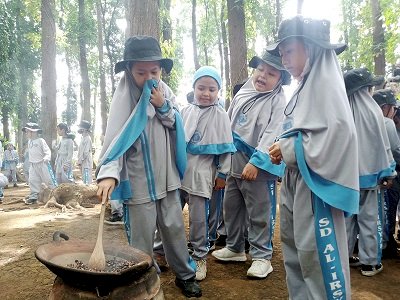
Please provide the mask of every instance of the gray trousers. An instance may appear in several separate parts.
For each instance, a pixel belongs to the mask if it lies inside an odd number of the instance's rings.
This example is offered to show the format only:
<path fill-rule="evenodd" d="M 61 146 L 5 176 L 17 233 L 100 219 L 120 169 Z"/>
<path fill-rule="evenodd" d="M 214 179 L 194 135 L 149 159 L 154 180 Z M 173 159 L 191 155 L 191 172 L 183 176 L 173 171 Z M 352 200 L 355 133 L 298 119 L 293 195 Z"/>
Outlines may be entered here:
<path fill-rule="evenodd" d="M 181 191 L 181 198 L 188 204 L 189 216 L 189 240 L 193 247 L 193 252 L 192 257 L 196 260 L 206 259 L 210 247 L 209 240 L 209 225 L 208 221 L 210 208 L 210 200 L 206 198 L 200 196 L 189 194 L 182 190 Z"/>
<path fill-rule="evenodd" d="M 126 218 L 128 239 L 131 246 L 143 251 L 153 257 L 153 250 L 154 236 L 156 229 L 159 233 L 162 241 L 166 259 L 169 265 L 172 269 L 177 277 L 184 280 L 194 277 L 196 268 L 194 262 L 189 255 L 188 251 L 181 205 L 178 189 L 173 191 L 169 192 L 165 198 L 142 204 L 131 204 L 127 205 Z"/>
<path fill-rule="evenodd" d="M 123 216 L 123 203 L 119 200 L 110 200 L 111 212 L 112 215 L 117 214 L 119 215 L 117 216 Z"/>
<path fill-rule="evenodd" d="M 55 187 L 52 180 L 52 176 L 50 173 L 48 165 L 43 162 L 38 162 L 40 163 L 32 163 L 30 164 L 29 175 L 29 185 L 31 192 L 29 198 L 32 199 L 38 199 L 38 194 L 41 188 L 41 184 L 44 183 L 51 189 L 55 188 Z"/>
<path fill-rule="evenodd" d="M 383 203 L 383 192 L 381 198 L 381 192 L 377 189 L 372 190 L 360 190 L 360 198 L 359 213 L 348 218 L 346 218 L 346 226 L 348 238 L 348 250 L 349 256 L 353 255 L 355 244 L 357 239 L 357 235 L 359 236 L 358 243 L 358 247 L 359 251 L 358 256 L 361 263 L 367 265 L 378 265 L 381 261 L 381 239 L 378 233 L 382 234 L 382 220 L 378 217 L 382 215 L 382 205 L 378 205 L 379 202 Z"/>
<path fill-rule="evenodd" d="M 315 222 L 312 201 L 312 193 L 304 181 L 300 173 L 297 169 L 291 169 L 287 168 L 282 182 L 280 202 L 280 225 L 281 239 L 289 298 L 292 300 L 302 300 L 313 299 L 318 300 L 327 299 L 327 295 L 324 282 L 324 278 L 317 248 L 317 242 L 315 228 Z M 331 208 L 335 236 L 338 248 L 339 256 L 345 283 L 346 299 L 351 299 L 350 274 L 348 260 L 347 240 L 345 223 L 343 211 Z"/>
<path fill-rule="evenodd" d="M 271 259 L 273 250 L 272 248 L 273 228 L 275 221 L 275 210 L 276 206 L 275 197 L 275 181 L 248 181 L 229 176 L 228 175 L 223 204 L 223 213 L 227 235 L 226 244 L 228 249 L 234 252 L 243 252 L 245 249 L 245 238 L 246 224 L 248 224 L 248 240 L 250 245 L 250 249 L 249 253 L 252 259 Z"/>
<path fill-rule="evenodd" d="M 210 241 L 215 241 L 219 235 L 226 235 L 225 225 L 223 218 L 223 204 L 224 190 L 213 190 L 212 197 L 210 200 L 209 224 L 209 237 Z"/>

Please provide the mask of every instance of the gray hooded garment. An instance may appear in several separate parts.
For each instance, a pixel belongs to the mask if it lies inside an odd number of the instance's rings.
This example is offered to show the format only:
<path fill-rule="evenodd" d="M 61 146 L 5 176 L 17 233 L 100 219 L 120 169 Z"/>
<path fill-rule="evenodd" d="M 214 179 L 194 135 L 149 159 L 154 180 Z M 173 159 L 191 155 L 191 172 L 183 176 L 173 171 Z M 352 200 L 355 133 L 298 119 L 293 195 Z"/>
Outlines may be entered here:
<path fill-rule="evenodd" d="M 315 47 L 309 47 L 309 62 L 306 66 L 305 77 L 300 83 L 284 111 L 285 117 L 283 127 L 284 131 L 279 142 L 284 162 L 290 168 L 298 168 L 298 158 L 295 154 L 295 144 L 296 136 L 301 139 L 300 144 L 304 152 L 304 159 L 307 166 L 312 173 L 312 178 L 319 178 L 313 184 L 307 183 L 308 187 L 322 200 L 332 206 L 350 213 L 358 213 L 359 199 L 358 145 L 356 131 L 345 88 L 341 69 L 333 51 L 328 51 Z"/>
<path fill-rule="evenodd" d="M 181 189 L 191 194 L 203 197 L 209 199 L 211 198 L 215 180 L 217 176 L 225 179 L 230 170 L 231 164 L 231 156 L 236 150 L 233 144 L 232 133 L 230 129 L 230 121 L 228 115 L 224 109 L 218 105 L 218 97 L 213 105 L 206 107 L 200 107 L 196 104 L 190 104 L 182 110 L 182 114 L 185 131 L 185 137 L 187 145 L 188 161 Z"/>
<path fill-rule="evenodd" d="M 380 108 L 368 92 L 368 88 L 364 87 L 357 91 L 349 97 L 349 102 L 352 110 L 358 138 L 359 162 L 360 189 L 369 189 L 376 188 L 382 178 L 396 175 L 395 170 L 395 163 L 391 152 L 389 140 L 385 125 L 383 116 Z"/>
<path fill-rule="evenodd" d="M 234 137 L 235 145 L 238 150 L 232 157 L 232 169 L 231 174 L 233 177 L 240 178 L 244 167 L 249 161 L 254 165 L 260 169 L 257 180 L 270 180 L 282 175 L 283 171 L 283 166 L 272 165 L 268 153 L 268 149 L 282 132 L 283 111 L 286 104 L 286 99 L 280 80 L 273 90 L 262 93 L 256 90 L 251 77 L 241 88 L 234 98 L 230 107 L 229 106 L 228 114 L 231 119 L 231 127 Z"/>
<path fill-rule="evenodd" d="M 175 119 L 175 96 L 167 85 L 160 80 L 158 84 L 164 90 L 164 96 L 170 109 L 166 113 L 162 113 L 149 103 L 147 107 L 147 124 L 144 130 L 146 137 L 146 145 L 143 138 L 138 138 L 122 157 L 116 160 L 103 164 L 104 161 L 130 120 L 134 115 L 141 92 L 137 86 L 124 73 L 113 96 L 103 147 L 100 156 L 100 161 L 97 173 L 97 180 L 109 177 L 114 178 L 120 183 L 129 185 L 132 194 L 126 193 L 119 195 L 113 195 L 111 199 L 121 199 L 126 200 L 131 199 L 129 203 L 141 204 L 166 197 L 168 191 L 172 191 L 180 188 L 180 179 L 174 159 L 175 155 L 174 129 Z M 151 173 L 149 173 L 149 163 L 151 167 Z M 146 147 L 150 151 L 143 151 Z M 121 190 L 128 190 L 124 186 Z"/>

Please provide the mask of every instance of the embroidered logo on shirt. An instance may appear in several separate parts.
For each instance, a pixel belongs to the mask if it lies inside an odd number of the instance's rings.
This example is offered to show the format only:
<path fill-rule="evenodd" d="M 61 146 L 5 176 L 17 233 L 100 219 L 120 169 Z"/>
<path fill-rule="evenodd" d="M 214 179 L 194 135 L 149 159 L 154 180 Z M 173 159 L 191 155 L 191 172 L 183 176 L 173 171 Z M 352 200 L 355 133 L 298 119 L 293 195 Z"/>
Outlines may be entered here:
<path fill-rule="evenodd" d="M 193 135 L 191 139 L 190 138 L 190 143 L 195 144 L 199 142 L 200 142 L 202 137 L 200 132 L 196 130 Z"/>
<path fill-rule="evenodd" d="M 244 125 L 247 121 L 247 116 L 243 113 L 242 112 L 239 116 L 237 123 L 240 126 Z"/>

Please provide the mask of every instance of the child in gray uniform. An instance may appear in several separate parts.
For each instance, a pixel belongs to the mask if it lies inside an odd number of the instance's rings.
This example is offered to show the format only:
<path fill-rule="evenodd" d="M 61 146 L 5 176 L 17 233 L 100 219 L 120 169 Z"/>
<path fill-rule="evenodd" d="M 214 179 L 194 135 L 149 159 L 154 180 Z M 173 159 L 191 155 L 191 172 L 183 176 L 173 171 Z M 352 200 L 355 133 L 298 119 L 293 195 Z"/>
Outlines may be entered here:
<path fill-rule="evenodd" d="M 287 165 L 282 183 L 280 202 L 280 229 L 287 285 L 290 299 L 351 299 L 351 290 L 346 231 L 344 213 L 358 213 L 359 201 L 358 152 L 356 131 L 344 84 L 342 73 L 336 55 L 345 50 L 346 44 L 330 44 L 330 22 L 326 20 L 318 20 L 297 16 L 281 22 L 278 32 L 278 42 L 266 48 L 272 53 L 281 55 L 283 65 L 299 83 L 284 111 L 285 117 L 283 125 L 284 132 L 270 148 L 270 155 L 272 162 L 278 164 L 283 162 Z"/>
<path fill-rule="evenodd" d="M 28 139 L 29 157 L 30 166 L 29 171 L 29 181 L 30 193 L 29 197 L 26 201 L 26 204 L 33 204 L 37 203 L 38 195 L 42 183 L 45 183 L 49 188 L 53 189 L 57 184 L 54 174 L 51 168 L 50 162 L 51 158 L 51 153 L 50 149 L 44 139 L 38 136 L 42 131 L 37 123 L 27 123 L 25 127 L 22 128 L 22 131 L 26 133 Z"/>
<path fill-rule="evenodd" d="M 373 97 L 381 108 L 384 117 L 386 130 L 389 138 L 389 145 L 394 159 L 397 165 L 400 165 L 400 141 L 397 134 L 396 126 L 393 120 L 397 107 L 396 99 L 392 90 L 390 89 L 382 89 L 374 92 Z M 391 257 L 395 257 L 397 254 L 397 243 L 394 238 L 394 233 L 398 200 L 391 186 L 390 189 L 384 189 L 384 197 L 385 208 L 383 216 L 384 220 L 383 227 L 382 253 L 386 258 Z M 399 189 L 396 185 L 393 189 Z M 395 182 L 397 186 L 398 182 Z"/>
<path fill-rule="evenodd" d="M 390 149 L 389 140 L 385 126 L 384 118 L 379 107 L 375 102 L 369 91 L 372 87 L 383 83 L 384 77 L 374 77 L 365 67 L 348 71 L 344 75 L 345 85 L 356 128 L 358 140 L 360 197 L 359 213 L 346 218 L 350 266 L 356 266 L 361 265 L 361 274 L 365 276 L 372 276 L 380 272 L 383 268 L 381 263 L 382 225 L 383 204 L 381 198 L 380 184 L 395 176 L 395 163 Z M 360 238 L 358 243 L 359 257 L 352 257 L 357 236 Z"/>
<path fill-rule="evenodd" d="M 232 157 L 231 175 L 228 176 L 223 203 L 224 220 L 227 234 L 226 247 L 213 252 L 212 256 L 222 261 L 246 261 L 245 246 L 245 236 L 246 224 L 248 224 L 248 239 L 250 246 L 249 253 L 252 259 L 252 264 L 247 273 L 248 277 L 265 278 L 273 271 L 270 261 L 273 253 L 272 242 L 276 212 L 276 179 L 283 174 L 283 166 L 278 166 L 271 164 L 268 154 L 268 147 L 272 145 L 275 139 L 282 131 L 283 110 L 286 104 L 286 100 L 282 86 L 290 83 L 290 75 L 282 66 L 280 58 L 265 52 L 262 58 L 255 56 L 250 60 L 249 66 L 255 69 L 253 75 L 241 88 L 235 96 L 228 111 L 231 121 L 231 126 L 235 145 L 238 151 Z"/>
<path fill-rule="evenodd" d="M 85 120 L 82 120 L 79 125 L 78 134 L 79 132 L 82 136 L 78 150 L 78 154 L 77 163 L 81 170 L 83 183 L 87 185 L 92 183 L 92 169 L 93 165 L 92 150 L 92 141 L 90 135 L 91 123 Z"/>
<path fill-rule="evenodd" d="M 61 135 L 61 140 L 57 147 L 57 154 L 55 162 L 56 177 L 57 183 L 71 183 L 74 181 L 72 171 L 72 163 L 74 144 L 72 137 L 70 135 L 70 131 L 68 125 L 64 123 L 59 123 L 57 126 L 57 132 L 60 137 Z"/>
<path fill-rule="evenodd" d="M 222 84 L 222 80 L 215 67 L 203 66 L 196 71 L 193 78 L 194 98 L 193 103 L 183 109 L 182 114 L 184 124 L 187 147 L 188 162 L 181 188 L 184 200 L 189 204 L 189 239 L 193 249 L 193 257 L 197 265 L 196 276 L 197 281 L 205 279 L 207 270 L 206 265 L 206 259 L 209 249 L 209 241 L 208 220 L 210 208 L 210 200 L 214 190 L 222 190 L 225 186 L 225 178 L 230 170 L 231 160 L 231 154 L 235 152 L 228 114 L 218 103 L 218 93 Z"/>
<path fill-rule="evenodd" d="M 17 186 L 16 168 L 19 161 L 18 153 L 17 152 L 14 147 L 12 143 L 7 143 L 7 148 L 4 153 L 4 172 L 8 177 L 10 183 L 14 183 L 13 184 L 14 187 L 18 187 Z"/>
<path fill-rule="evenodd" d="M 115 73 L 125 71 L 113 96 L 104 142 L 97 171 L 98 194 L 104 203 L 108 198 L 124 200 L 124 217 L 129 244 L 133 247 L 142 250 L 152 257 L 155 229 L 159 232 L 163 243 L 166 259 L 176 275 L 175 283 L 187 297 L 200 297 L 202 293 L 200 287 L 195 278 L 196 265 L 188 253 L 187 244 L 179 194 L 180 182 L 186 167 L 186 145 L 182 121 L 174 103 L 175 96 L 167 85 L 160 80 L 162 67 L 169 74 L 174 62 L 170 59 L 162 58 L 159 43 L 154 38 L 147 36 L 134 36 L 125 41 L 124 60 L 117 63 L 115 67 Z"/>

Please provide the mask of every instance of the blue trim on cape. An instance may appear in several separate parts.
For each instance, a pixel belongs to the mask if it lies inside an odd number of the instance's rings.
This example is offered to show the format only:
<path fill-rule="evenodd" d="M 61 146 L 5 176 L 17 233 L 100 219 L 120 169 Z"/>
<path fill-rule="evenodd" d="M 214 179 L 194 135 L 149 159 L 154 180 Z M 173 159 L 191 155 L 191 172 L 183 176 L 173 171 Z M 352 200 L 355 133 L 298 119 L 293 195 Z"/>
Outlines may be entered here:
<path fill-rule="evenodd" d="M 323 178 L 308 167 L 307 163 L 305 160 L 302 139 L 302 133 L 299 131 L 294 131 L 281 135 L 280 138 L 286 138 L 294 136 L 296 137 L 294 142 L 295 146 L 295 153 L 299 170 L 307 185 L 313 193 L 326 203 L 334 207 L 349 213 L 352 214 L 357 214 L 359 210 L 359 191 L 358 191 Z"/>
<path fill-rule="evenodd" d="M 386 168 L 376 173 L 365 175 L 360 176 L 359 179 L 360 188 L 371 188 L 376 187 L 379 183 L 380 179 L 393 176 L 393 175 L 395 171 L 396 164 L 393 160 L 388 168 Z"/>
<path fill-rule="evenodd" d="M 269 155 L 260 151 L 256 150 L 254 154 L 251 157 L 249 161 L 251 164 L 261 169 L 279 177 L 283 177 L 286 165 L 282 162 L 278 165 L 272 164 L 271 160 Z"/>
<path fill-rule="evenodd" d="M 271 174 L 279 177 L 283 177 L 285 168 L 286 166 L 283 162 L 278 165 L 272 164 L 271 160 L 268 154 L 262 152 L 257 150 L 253 147 L 244 142 L 241 138 L 237 133 L 233 132 L 233 137 L 236 148 L 240 151 L 244 153 L 250 158 L 249 162 L 253 165 Z"/>
<path fill-rule="evenodd" d="M 192 144 L 194 143 L 188 143 L 187 146 L 187 152 L 194 155 L 206 155 L 204 154 L 213 155 L 219 155 L 227 153 L 235 153 L 236 149 L 233 143 L 214 144 L 202 145 Z"/>
<path fill-rule="evenodd" d="M 217 177 L 222 179 L 226 180 L 227 176 L 227 174 L 222 173 L 218 172 Z"/>
<path fill-rule="evenodd" d="M 164 101 L 164 104 L 160 107 L 156 109 L 162 114 L 164 114 L 168 112 L 170 108 L 168 101 Z"/>
<path fill-rule="evenodd" d="M 108 162 L 116 160 L 124 154 L 136 141 L 144 130 L 147 124 L 148 117 L 147 116 L 147 107 L 149 103 L 152 88 L 157 86 L 156 81 L 152 80 L 148 80 L 145 84 L 141 95 L 137 105 L 137 108 L 132 118 L 118 138 L 115 144 L 102 164 L 107 164 Z"/>
<path fill-rule="evenodd" d="M 235 146 L 237 150 L 242 152 L 244 153 L 250 158 L 253 154 L 255 150 L 256 149 L 244 142 L 238 134 L 234 132 L 232 132 L 233 137 L 233 141 Z"/>
<path fill-rule="evenodd" d="M 133 195 L 132 192 L 129 179 L 128 180 L 124 180 L 119 182 L 119 184 L 113 191 L 110 197 L 111 200 L 123 200 L 132 198 Z"/>
<path fill-rule="evenodd" d="M 111 161 L 117 160 L 134 144 L 146 127 L 148 118 L 147 115 L 147 107 L 150 101 L 151 91 L 153 87 L 157 87 L 157 82 L 154 80 L 147 80 L 143 88 L 143 90 L 137 105 L 137 108 L 132 118 L 118 138 L 118 139 L 102 164 L 104 165 Z M 182 179 L 186 166 L 187 157 L 186 156 L 186 146 L 185 137 L 182 119 L 179 113 L 174 109 L 175 118 L 176 138 L 176 165 L 181 179 Z M 119 199 L 128 199 L 132 197 L 132 193 L 128 179 L 121 187 L 122 182 L 116 187 L 112 195 L 112 199 L 116 199 L 117 195 L 123 197 Z M 162 108 L 165 107 L 165 102 Z M 127 185 L 127 184 L 129 184 L 129 189 Z"/>

